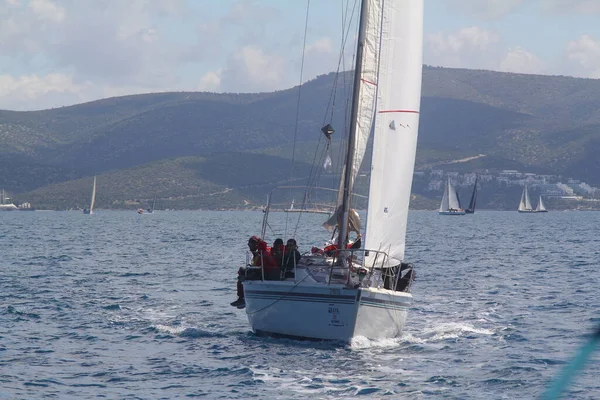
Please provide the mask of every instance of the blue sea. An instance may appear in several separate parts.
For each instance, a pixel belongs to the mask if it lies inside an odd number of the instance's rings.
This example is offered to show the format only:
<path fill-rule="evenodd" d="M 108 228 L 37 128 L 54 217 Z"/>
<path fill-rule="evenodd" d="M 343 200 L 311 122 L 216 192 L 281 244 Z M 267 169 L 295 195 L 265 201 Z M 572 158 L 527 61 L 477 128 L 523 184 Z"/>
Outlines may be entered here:
<path fill-rule="evenodd" d="M 157 212 L 148 216 L 127 212 L 99 211 L 91 216 L 75 212 L 14 212 L 0 213 L 0 399 L 168 399 L 200 397 L 210 399 L 335 399 L 339 398 L 446 399 L 537 399 L 600 323 L 600 212 L 551 212 L 545 215 L 510 212 L 480 212 L 462 217 L 438 216 L 436 212 L 410 211 L 406 258 L 417 267 L 417 280 L 413 288 L 414 308 L 410 310 L 404 334 L 399 338 L 377 341 L 359 339 L 348 345 L 257 337 L 250 331 L 245 312 L 228 305 L 235 297 L 236 270 L 245 263 L 246 238 L 260 232 L 262 212 Z M 304 250 L 327 236 L 320 226 L 323 216 L 307 215 L 290 223 L 282 213 L 269 227 L 285 239 L 298 227 L 299 247 Z M 565 399 L 600 399 L 600 365 L 595 355 L 572 385 Z"/>

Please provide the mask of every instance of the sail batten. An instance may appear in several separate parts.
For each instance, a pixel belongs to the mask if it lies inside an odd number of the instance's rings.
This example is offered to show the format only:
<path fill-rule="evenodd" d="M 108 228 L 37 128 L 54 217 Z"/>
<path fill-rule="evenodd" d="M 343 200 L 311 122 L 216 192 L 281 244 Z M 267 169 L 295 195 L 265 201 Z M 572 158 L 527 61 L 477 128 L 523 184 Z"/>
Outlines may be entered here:
<path fill-rule="evenodd" d="M 415 159 L 418 131 L 421 93 L 423 6 L 422 0 L 410 0 L 392 1 L 370 0 L 369 5 L 380 10 L 380 35 L 375 28 L 372 32 L 374 42 L 379 44 L 378 70 L 378 79 L 372 81 L 377 83 L 372 162 L 370 176 L 369 198 L 365 247 L 372 249 L 385 249 L 388 255 L 383 266 L 397 265 L 404 259 L 406 227 Z M 378 20 L 375 13 L 370 12 L 374 23 Z M 375 262 L 366 259 L 367 264 Z"/>

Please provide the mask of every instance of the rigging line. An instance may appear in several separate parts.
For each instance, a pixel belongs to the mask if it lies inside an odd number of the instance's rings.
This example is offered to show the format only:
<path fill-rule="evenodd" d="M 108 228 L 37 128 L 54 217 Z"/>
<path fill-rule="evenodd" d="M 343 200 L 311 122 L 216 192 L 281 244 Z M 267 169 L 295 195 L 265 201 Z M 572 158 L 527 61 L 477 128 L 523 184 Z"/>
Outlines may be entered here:
<path fill-rule="evenodd" d="M 301 60 L 300 76 L 300 80 L 298 88 L 298 98 L 297 103 L 295 120 L 294 137 L 292 153 L 292 164 L 290 174 L 290 181 L 293 177 L 295 162 L 296 144 L 298 131 L 301 94 L 305 56 L 306 45 L 308 26 L 308 22 L 310 7 L 310 0 L 307 0 L 306 16 L 305 20 L 304 35 Z"/>
<path fill-rule="evenodd" d="M 344 0 L 342 0 L 342 24 L 341 28 L 342 32 L 342 39 L 340 45 L 340 52 L 333 84 L 323 120 L 323 125 L 327 120 L 328 110 L 331 110 L 330 123 L 333 119 L 337 94 L 337 88 L 339 84 L 340 68 L 341 66 L 345 66 L 344 50 L 346 46 L 351 28 L 351 24 L 355 14 L 358 1 L 354 0 L 354 4 L 350 17 L 348 17 L 350 1 L 346 2 L 345 13 L 344 10 Z M 317 146 L 315 150 L 311 167 L 307 181 L 307 186 L 309 189 L 311 185 L 316 184 L 321 175 L 322 172 L 319 168 L 315 174 L 315 170 L 316 162 L 322 137 L 320 135 Z M 322 152 L 321 160 L 325 158 L 326 151 Z M 344 88 L 345 86 L 345 71 L 343 76 Z M 330 148 L 330 142 L 326 145 L 326 149 Z M 348 24 L 344 22 L 349 20 Z"/>
<path fill-rule="evenodd" d="M 295 120 L 294 133 L 292 152 L 292 157 L 290 173 L 290 181 L 292 181 L 294 173 L 295 163 L 296 147 L 298 131 L 299 120 L 299 116 L 301 100 L 301 94 L 302 88 L 303 76 L 305 57 L 307 34 L 308 28 L 308 22 L 310 10 L 310 0 L 307 0 L 306 15 L 305 19 L 304 36 L 303 41 L 301 61 L 300 76 L 300 81 L 298 87 L 298 92 L 296 112 Z M 287 234 L 288 219 L 286 217 L 285 232 Z M 292 195 L 292 191 L 290 188 L 290 196 Z"/>
<path fill-rule="evenodd" d="M 330 108 L 331 112 L 330 122 L 333 118 L 333 114 L 336 96 L 339 77 L 340 66 L 345 65 L 344 60 L 344 52 L 349 34 L 352 21 L 355 13 L 357 2 L 356 0 L 355 1 L 350 19 L 347 30 L 345 21 L 348 19 L 349 1 L 346 5 L 345 15 L 344 16 L 343 6 L 344 0 L 342 0 L 342 18 L 340 50 L 333 85 L 323 119 L 323 125 L 327 119 Z"/>
<path fill-rule="evenodd" d="M 342 24 L 341 28 L 342 32 L 342 39 L 340 45 L 340 54 L 335 75 L 332 89 L 323 120 L 323 125 L 327 120 L 328 110 L 331 110 L 330 119 L 332 122 L 335 109 L 335 107 L 340 67 L 345 65 L 344 58 L 344 51 L 349 36 L 351 24 L 355 14 L 357 4 L 357 0 L 355 0 L 347 27 L 345 21 L 348 20 L 349 6 L 349 0 L 346 3 L 345 12 L 344 9 L 344 0 L 342 0 Z M 307 181 L 307 187 L 309 187 L 317 182 L 320 177 L 320 171 L 314 177 L 313 174 L 322 137 L 320 135 L 311 165 L 311 169 L 309 173 L 309 177 Z M 329 149 L 331 141 L 326 145 Z M 326 152 L 322 152 L 321 160 Z"/>
<path fill-rule="evenodd" d="M 339 79 L 339 73 L 341 67 L 344 78 L 345 75 L 345 50 L 349 35 L 352 22 L 354 18 L 356 9 L 358 2 L 359 1 L 355 0 L 349 20 L 345 34 L 343 29 L 346 27 L 345 20 L 348 20 L 349 0 L 346 4 L 346 15 L 342 15 L 342 40 L 340 52 L 340 58 L 338 59 L 338 63 L 336 73 L 336 79 Z M 335 108 L 336 100 L 337 90 L 335 91 L 333 98 L 330 120 L 332 121 Z M 344 83 L 345 85 L 345 80 L 343 77 Z"/>

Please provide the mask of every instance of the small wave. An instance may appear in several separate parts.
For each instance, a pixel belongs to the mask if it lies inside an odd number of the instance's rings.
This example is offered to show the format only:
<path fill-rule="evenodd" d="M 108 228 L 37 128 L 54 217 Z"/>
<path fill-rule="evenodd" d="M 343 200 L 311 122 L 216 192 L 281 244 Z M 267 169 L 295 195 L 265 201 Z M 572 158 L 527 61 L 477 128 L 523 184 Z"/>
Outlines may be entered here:
<path fill-rule="evenodd" d="M 26 317 L 34 319 L 39 319 L 41 318 L 39 314 L 33 313 L 29 313 L 21 311 L 16 309 L 12 306 L 8 306 L 6 311 L 10 314 L 18 315 L 19 316 Z"/>
<path fill-rule="evenodd" d="M 24 382 L 24 386 L 28 386 L 43 387 L 47 387 L 50 385 L 46 383 L 36 382 Z"/>
<path fill-rule="evenodd" d="M 350 345 L 352 349 L 379 348 L 385 348 L 396 347 L 401 343 L 402 338 L 395 338 L 375 339 L 371 340 L 363 336 L 357 336 L 352 338 Z"/>
<path fill-rule="evenodd" d="M 121 308 L 119 304 L 111 304 L 113 305 L 108 305 L 103 307 L 103 309 L 108 310 L 120 310 Z"/>
<path fill-rule="evenodd" d="M 481 335 L 492 335 L 495 333 L 491 330 L 482 328 L 477 328 L 469 324 L 461 323 L 444 323 L 446 324 L 441 324 L 431 329 L 425 330 L 425 337 L 431 340 L 437 341 L 438 340 L 453 339 L 474 334 Z"/>
<path fill-rule="evenodd" d="M 130 272 L 129 272 L 127 273 L 120 274 L 117 276 L 122 277 L 131 277 L 148 276 L 152 274 L 149 272 L 138 273 Z"/>
<path fill-rule="evenodd" d="M 381 391 L 381 389 L 379 388 L 374 387 L 370 387 L 368 388 L 362 388 L 357 390 L 355 394 L 357 396 L 371 395 L 372 394 Z"/>
<path fill-rule="evenodd" d="M 174 327 L 163 325 L 155 325 L 151 327 L 157 332 L 162 333 L 166 333 L 170 335 L 182 337 L 195 338 L 211 338 L 226 337 L 226 335 L 219 333 L 207 331 L 199 328 L 191 327 Z"/>

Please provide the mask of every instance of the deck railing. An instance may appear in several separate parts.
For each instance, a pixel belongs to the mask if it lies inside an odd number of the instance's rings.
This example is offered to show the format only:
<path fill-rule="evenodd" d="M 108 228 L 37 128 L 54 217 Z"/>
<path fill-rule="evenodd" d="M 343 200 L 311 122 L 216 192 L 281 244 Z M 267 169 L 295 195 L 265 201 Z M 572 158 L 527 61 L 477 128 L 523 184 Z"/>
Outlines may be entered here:
<path fill-rule="evenodd" d="M 387 267 L 378 267 L 385 265 L 389 259 L 387 253 L 378 250 L 360 249 L 336 249 L 324 254 L 318 254 L 310 253 L 302 255 L 299 263 L 293 267 L 294 279 L 296 283 L 302 282 L 298 278 L 298 269 L 305 269 L 308 276 L 313 276 L 309 270 L 324 269 L 328 274 L 323 284 L 342 283 L 354 287 L 365 286 L 378 287 L 397 291 L 400 279 L 406 279 L 406 284 L 400 285 L 405 289 L 401 291 L 409 291 L 412 284 L 414 267 L 410 264 L 402 263 L 398 265 Z M 246 256 L 246 279 L 259 280 L 265 280 L 263 256 L 261 252 L 260 266 L 251 265 L 254 257 L 249 251 Z M 365 257 L 374 257 L 374 258 L 365 265 L 364 261 Z M 285 271 L 281 269 L 280 279 L 284 280 Z M 306 275 L 302 280 L 306 279 Z"/>

